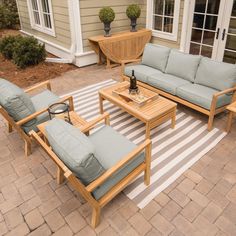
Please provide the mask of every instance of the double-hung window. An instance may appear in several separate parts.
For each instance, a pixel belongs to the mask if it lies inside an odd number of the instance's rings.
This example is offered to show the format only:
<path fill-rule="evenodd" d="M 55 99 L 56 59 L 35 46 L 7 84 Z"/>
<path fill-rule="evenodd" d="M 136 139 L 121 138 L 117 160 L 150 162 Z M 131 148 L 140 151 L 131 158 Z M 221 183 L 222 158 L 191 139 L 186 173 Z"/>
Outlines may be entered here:
<path fill-rule="evenodd" d="M 55 36 L 55 32 L 54 28 L 53 19 L 52 9 L 51 0 L 28 0 L 28 5 L 30 13 L 30 19 L 32 28 L 33 28 L 39 31 Z"/>
<path fill-rule="evenodd" d="M 147 13 L 147 24 L 148 28 L 152 29 L 153 33 L 153 36 L 175 41 L 177 40 L 178 28 L 179 16 L 180 4 L 180 0 L 148 0 Z"/>

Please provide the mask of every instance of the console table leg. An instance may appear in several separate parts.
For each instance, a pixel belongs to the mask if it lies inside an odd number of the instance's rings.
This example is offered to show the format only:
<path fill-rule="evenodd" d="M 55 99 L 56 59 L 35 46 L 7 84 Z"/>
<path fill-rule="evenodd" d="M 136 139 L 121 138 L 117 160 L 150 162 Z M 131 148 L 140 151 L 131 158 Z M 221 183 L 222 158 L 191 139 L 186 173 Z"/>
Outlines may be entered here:
<path fill-rule="evenodd" d="M 231 127 L 233 118 L 233 112 L 230 111 L 228 116 L 227 127 L 226 128 L 226 132 L 230 132 Z"/>
<path fill-rule="evenodd" d="M 103 114 L 104 113 L 103 104 L 103 100 L 104 100 L 100 94 L 99 95 L 99 104 L 100 114 Z"/>

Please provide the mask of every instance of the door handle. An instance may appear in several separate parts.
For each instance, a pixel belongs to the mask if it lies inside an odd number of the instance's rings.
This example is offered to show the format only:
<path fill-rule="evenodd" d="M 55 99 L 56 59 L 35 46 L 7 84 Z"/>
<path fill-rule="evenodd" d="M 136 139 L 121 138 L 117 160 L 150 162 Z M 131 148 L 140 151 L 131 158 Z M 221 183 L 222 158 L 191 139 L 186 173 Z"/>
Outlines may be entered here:
<path fill-rule="evenodd" d="M 216 37 L 217 41 L 219 37 L 220 28 L 217 28 Z"/>
<path fill-rule="evenodd" d="M 222 40 L 224 41 L 226 33 L 226 29 L 223 29 L 222 36 Z"/>

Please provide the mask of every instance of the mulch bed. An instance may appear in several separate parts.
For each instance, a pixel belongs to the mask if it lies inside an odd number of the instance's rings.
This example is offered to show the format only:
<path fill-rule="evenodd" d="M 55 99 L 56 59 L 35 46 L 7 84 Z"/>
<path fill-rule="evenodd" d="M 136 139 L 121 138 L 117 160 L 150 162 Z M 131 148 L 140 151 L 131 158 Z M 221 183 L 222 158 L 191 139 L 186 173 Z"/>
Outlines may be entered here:
<path fill-rule="evenodd" d="M 54 63 L 44 62 L 37 65 L 28 67 L 24 69 L 20 69 L 14 64 L 9 60 L 6 60 L 0 53 L 0 78 L 3 78 L 8 80 L 23 88 L 30 86 L 34 84 L 58 77 L 59 76 L 68 71 L 77 69 L 79 68 L 71 64 Z M 1 30 L 0 33 L 0 38 L 9 35 L 15 35 L 20 34 L 20 32 L 16 30 Z M 55 57 L 55 56 L 48 54 L 48 57 Z"/>

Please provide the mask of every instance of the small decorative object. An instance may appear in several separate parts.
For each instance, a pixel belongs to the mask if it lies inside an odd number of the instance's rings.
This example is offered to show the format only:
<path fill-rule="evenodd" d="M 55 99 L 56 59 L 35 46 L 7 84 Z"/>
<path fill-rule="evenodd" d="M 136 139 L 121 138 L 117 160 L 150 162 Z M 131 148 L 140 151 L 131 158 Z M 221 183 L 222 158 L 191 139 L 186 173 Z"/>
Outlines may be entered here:
<path fill-rule="evenodd" d="M 129 93 L 132 94 L 136 94 L 140 91 L 139 90 L 137 86 L 137 80 L 134 74 L 134 70 L 132 70 L 132 76 L 130 78 L 130 82 Z"/>
<path fill-rule="evenodd" d="M 110 26 L 110 25 L 113 20 L 114 22 L 115 17 L 115 13 L 113 9 L 110 7 L 103 7 L 99 12 L 99 17 L 101 21 L 102 22 L 104 23 L 104 27 L 105 35 L 103 36 L 108 37 L 112 36 L 110 34 L 111 27 Z"/>
<path fill-rule="evenodd" d="M 57 118 L 62 119 L 71 124 L 72 124 L 70 117 L 69 111 L 70 111 L 69 105 L 66 103 L 57 103 L 50 105 L 48 109 L 48 113 L 49 113 L 50 120 L 54 118 Z"/>
<path fill-rule="evenodd" d="M 128 17 L 131 21 L 131 30 L 129 31 L 133 32 L 136 32 L 137 18 L 139 18 L 141 13 L 141 9 L 139 5 L 135 4 L 132 4 L 128 6 L 126 10 L 126 13 Z"/>

